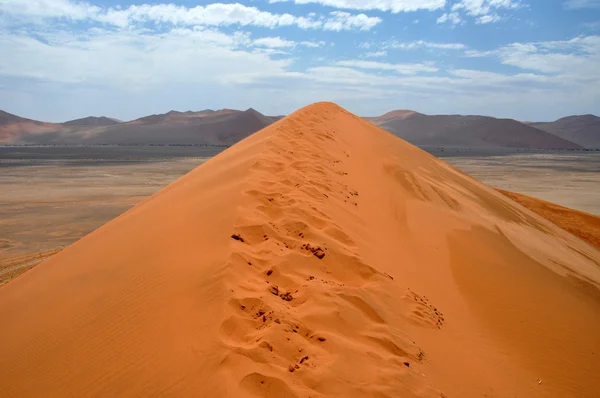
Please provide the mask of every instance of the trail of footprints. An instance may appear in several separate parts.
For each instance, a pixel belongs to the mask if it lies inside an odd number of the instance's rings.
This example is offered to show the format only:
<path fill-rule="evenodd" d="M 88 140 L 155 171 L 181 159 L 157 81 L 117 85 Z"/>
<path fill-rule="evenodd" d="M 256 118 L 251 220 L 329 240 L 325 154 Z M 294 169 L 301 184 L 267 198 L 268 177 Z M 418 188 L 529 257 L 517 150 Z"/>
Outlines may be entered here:
<path fill-rule="evenodd" d="M 411 309 L 407 316 L 414 322 L 422 326 L 440 329 L 443 327 L 445 320 L 443 313 L 428 300 L 426 296 L 421 296 L 409 289 L 404 297 L 406 301 Z"/>
<path fill-rule="evenodd" d="M 362 261 L 350 236 L 337 226 L 326 211 L 333 201 L 339 201 L 350 209 L 360 206 L 359 193 L 344 182 L 344 160 L 351 156 L 344 151 L 327 151 L 318 149 L 321 141 L 333 141 L 336 146 L 343 146 L 335 131 L 319 132 L 313 127 L 310 135 L 303 133 L 303 125 L 295 131 L 282 131 L 272 136 L 268 149 L 253 167 L 238 221 L 232 235 L 234 251 L 228 263 L 231 314 L 221 325 L 222 341 L 235 352 L 255 362 L 261 370 L 258 374 L 247 375 L 243 384 L 253 391 L 274 380 L 281 385 L 283 378 L 274 376 L 283 371 L 292 376 L 306 374 L 309 379 L 317 377 L 311 370 L 330 364 L 336 354 L 336 345 L 327 335 L 311 328 L 311 321 L 302 315 L 302 306 L 312 301 L 330 306 L 332 311 L 338 311 L 335 302 L 347 302 L 356 314 L 349 319 L 366 318 L 377 323 L 378 330 L 370 330 L 367 321 L 345 326 L 345 337 L 360 340 L 360 344 L 368 344 L 385 349 L 400 375 L 409 371 L 409 362 L 423 360 L 423 352 L 409 339 L 400 339 L 386 331 L 386 325 L 366 301 L 355 292 L 366 283 L 394 283 L 392 277 L 378 272 Z M 405 298 L 414 306 L 410 318 L 424 325 L 442 327 L 443 315 L 424 298 L 410 291 Z M 319 396 L 318 392 L 296 379 L 305 388 L 306 396 Z M 296 267 L 295 262 L 300 259 L 309 266 Z M 328 297 L 334 291 L 338 299 Z M 313 126 L 322 121 L 311 120 Z M 387 369 L 390 363 L 382 363 Z M 337 158 L 332 152 L 340 153 Z"/>

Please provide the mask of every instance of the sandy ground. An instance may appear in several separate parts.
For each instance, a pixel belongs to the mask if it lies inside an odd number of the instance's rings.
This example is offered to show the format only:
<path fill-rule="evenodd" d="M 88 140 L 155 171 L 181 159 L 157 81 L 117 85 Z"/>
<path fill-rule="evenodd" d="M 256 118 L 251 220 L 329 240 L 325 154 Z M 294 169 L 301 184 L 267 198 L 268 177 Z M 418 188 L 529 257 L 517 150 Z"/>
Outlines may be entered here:
<path fill-rule="evenodd" d="M 499 193 L 331 103 L 308 106 L 220 154 L 142 203 L 0 288 L 0 318 L 8 326 L 0 329 L 0 379 L 5 397 L 44 396 L 352 397 L 596 397 L 600 384 L 597 368 L 600 352 L 600 254 L 598 250 Z"/>

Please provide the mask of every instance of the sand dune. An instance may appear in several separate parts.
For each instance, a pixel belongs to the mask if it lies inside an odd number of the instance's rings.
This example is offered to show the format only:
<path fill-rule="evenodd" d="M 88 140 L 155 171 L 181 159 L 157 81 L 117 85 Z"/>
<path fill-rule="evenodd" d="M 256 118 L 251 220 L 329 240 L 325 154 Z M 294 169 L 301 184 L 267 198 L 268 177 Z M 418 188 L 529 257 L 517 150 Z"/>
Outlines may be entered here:
<path fill-rule="evenodd" d="M 600 217 L 592 214 L 572 209 L 539 199 L 513 192 L 498 189 L 498 191 L 539 215 L 543 217 L 576 236 L 596 247 L 600 250 Z"/>
<path fill-rule="evenodd" d="M 18 140 L 21 135 L 26 134 L 40 134 L 51 133 L 60 128 L 58 124 L 42 122 L 20 117 L 0 110 L 0 144 L 9 144 Z"/>
<path fill-rule="evenodd" d="M 409 110 L 395 110 L 386 113 L 380 116 L 372 117 L 363 117 L 363 119 L 367 120 L 372 123 L 376 125 L 381 125 L 387 122 L 398 119 L 401 120 L 406 118 L 412 115 L 417 114 L 417 112 Z"/>
<path fill-rule="evenodd" d="M 63 125 L 70 126 L 68 125 L 77 126 L 107 126 L 119 124 L 124 122 L 117 119 L 105 117 L 95 117 L 91 116 L 83 118 L 72 120 L 62 123 Z"/>
<path fill-rule="evenodd" d="M 280 117 L 268 117 L 251 108 L 245 111 L 223 109 L 218 111 L 208 110 L 196 112 L 183 112 L 171 111 L 167 113 L 147 116 L 128 122 L 121 122 L 115 119 L 90 117 L 63 123 L 44 123 L 22 118 L 5 112 L 0 112 L 0 143 L 8 144 L 61 145 L 91 145 L 100 144 L 123 145 L 173 144 L 186 145 L 214 145 L 225 146 L 233 144 L 280 119 Z"/>
<path fill-rule="evenodd" d="M 581 149 L 582 147 L 573 142 L 512 119 L 500 119 L 484 116 L 442 115 L 429 115 L 408 111 L 393 111 L 379 117 L 365 119 L 411 143 L 422 147 L 433 146 L 446 146 L 484 148 L 521 148 L 544 149 Z"/>
<path fill-rule="evenodd" d="M 0 378 L 5 396 L 47 396 L 342 397 L 595 397 L 600 388 L 597 366 L 600 353 L 600 252 L 527 209 L 433 157 L 335 105 L 321 102 L 307 107 L 236 144 L 150 198 L 0 289 L 0 317 L 6 326 L 0 329 Z"/>
<path fill-rule="evenodd" d="M 587 148 L 600 148 L 600 117 L 588 114 L 589 115 L 577 115 L 565 117 L 552 122 L 546 122 L 528 123 L 532 126 L 560 137 L 576 143 Z"/>

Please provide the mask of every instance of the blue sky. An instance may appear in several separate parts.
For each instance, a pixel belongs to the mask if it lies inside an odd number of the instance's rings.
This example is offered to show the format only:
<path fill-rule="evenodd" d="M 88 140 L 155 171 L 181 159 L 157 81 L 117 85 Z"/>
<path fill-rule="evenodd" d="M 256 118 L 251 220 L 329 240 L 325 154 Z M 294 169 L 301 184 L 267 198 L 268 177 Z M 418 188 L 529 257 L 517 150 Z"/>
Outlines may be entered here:
<path fill-rule="evenodd" d="M 48 121 L 62 121 L 92 115 L 103 115 L 128 120 L 157 112 L 252 107 L 268 115 L 285 114 L 314 101 L 333 101 L 360 115 L 377 115 L 393 109 L 409 109 L 432 114 L 479 114 L 536 121 L 553 120 L 569 114 L 600 113 L 600 0 L 258 0 L 234 2 L 137 0 L 0 0 L 0 109 L 26 117 Z"/>

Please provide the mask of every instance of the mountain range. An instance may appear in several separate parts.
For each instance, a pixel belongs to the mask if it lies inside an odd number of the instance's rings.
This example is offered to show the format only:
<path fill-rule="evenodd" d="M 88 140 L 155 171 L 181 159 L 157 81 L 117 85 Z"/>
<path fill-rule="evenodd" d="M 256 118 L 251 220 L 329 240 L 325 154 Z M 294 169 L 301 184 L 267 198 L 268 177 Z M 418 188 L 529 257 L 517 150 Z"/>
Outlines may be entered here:
<path fill-rule="evenodd" d="M 16 145 L 87 145 L 100 144 L 123 145 L 167 144 L 184 145 L 216 145 L 229 146 L 282 118 L 282 116 L 266 116 L 251 108 L 244 111 L 229 109 L 179 112 L 175 111 L 147 116 L 128 122 L 106 117 L 90 117 L 59 123 L 49 123 L 23 118 L 0 110 L 0 144 Z M 364 119 L 413 144 L 422 147 L 518 148 L 539 149 L 564 149 L 575 150 L 587 148 L 600 148 L 600 117 L 592 115 L 570 116 L 551 122 L 520 122 L 516 120 L 473 115 L 427 115 L 410 110 L 396 110 L 377 117 L 364 117 Z"/>
<path fill-rule="evenodd" d="M 0 143 L 5 144 L 62 145 L 78 145 L 111 144 L 115 145 L 176 144 L 232 145 L 251 134 L 269 125 L 281 117 L 268 117 L 252 109 L 243 111 L 228 109 L 216 110 L 207 110 L 196 112 L 183 112 L 171 111 L 165 114 L 151 115 L 127 122 L 105 117 L 88 117 L 62 123 L 48 123 L 23 118 L 0 111 Z"/>

